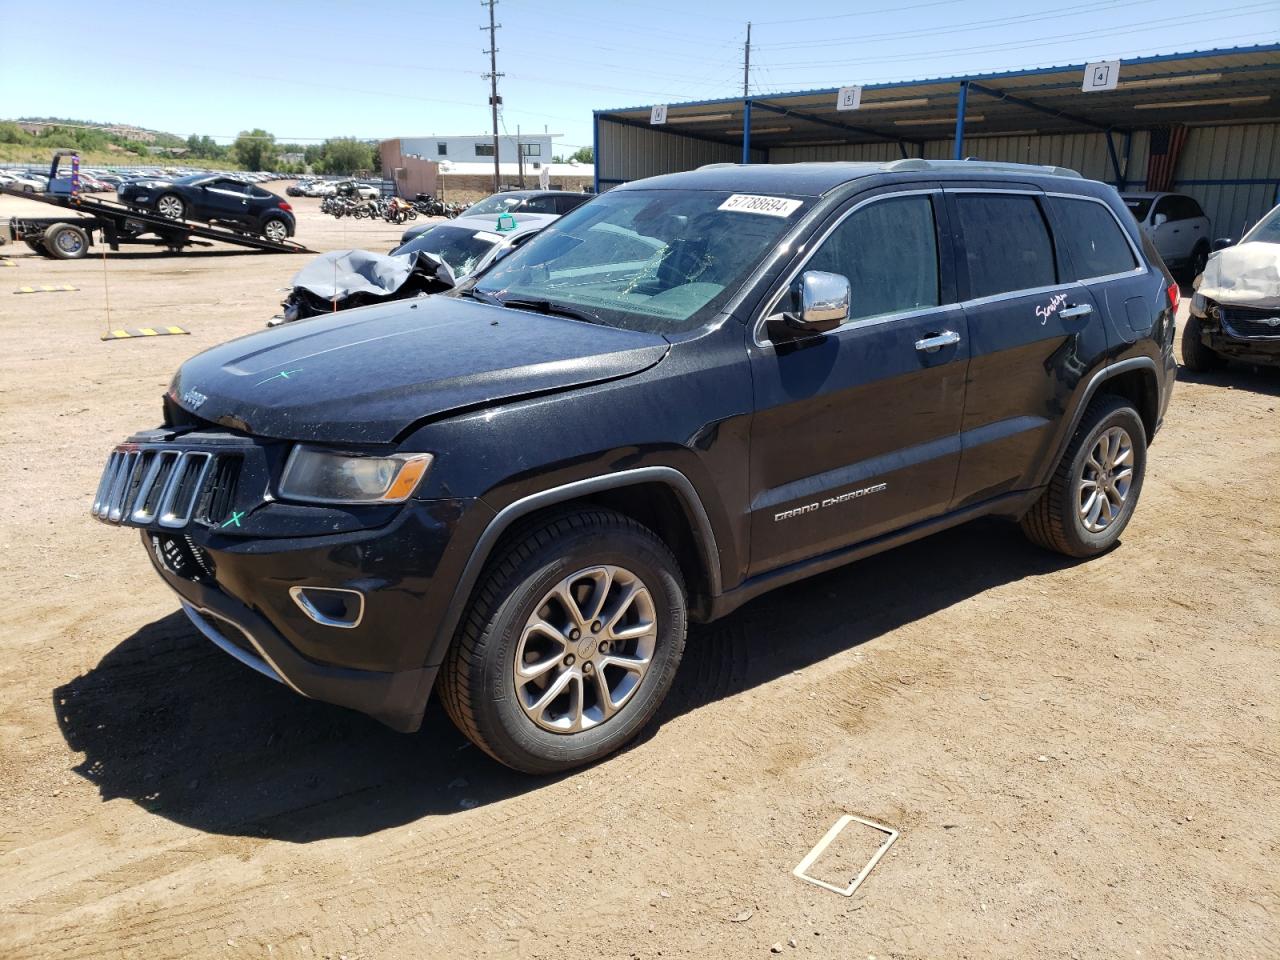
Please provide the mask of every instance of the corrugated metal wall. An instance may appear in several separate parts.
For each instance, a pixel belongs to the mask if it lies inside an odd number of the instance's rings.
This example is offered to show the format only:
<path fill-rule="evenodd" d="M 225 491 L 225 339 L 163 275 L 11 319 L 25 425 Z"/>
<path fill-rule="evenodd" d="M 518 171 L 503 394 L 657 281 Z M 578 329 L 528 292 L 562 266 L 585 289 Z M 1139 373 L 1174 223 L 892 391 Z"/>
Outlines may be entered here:
<path fill-rule="evenodd" d="M 729 146 L 682 136 L 675 132 L 641 128 L 612 122 L 602 118 L 598 124 L 598 172 L 603 190 L 622 182 L 673 172 L 695 169 L 705 164 L 721 162 L 741 162 L 742 156 L 741 146 Z M 760 150 L 752 150 L 752 162 L 766 163 L 766 153 Z"/>
<path fill-rule="evenodd" d="M 1175 188 L 1198 199 L 1212 222 L 1214 235 L 1237 238 L 1279 200 L 1277 193 L 1280 188 L 1280 123 L 1270 123 L 1194 128 L 1190 130 L 1177 168 Z M 1241 179 L 1270 181 L 1251 184 L 1208 184 L 1195 181 Z"/>
<path fill-rule="evenodd" d="M 1178 166 L 1175 189 L 1197 198 L 1209 216 L 1214 236 L 1238 237 L 1280 199 L 1280 122 L 1190 128 Z M 600 121 L 601 178 L 630 179 L 693 168 L 704 163 L 740 160 L 740 148 L 692 140 L 678 136 Z M 1094 133 L 967 138 L 965 154 L 988 160 L 1058 165 L 1075 169 L 1087 177 L 1114 182 L 1104 134 Z M 774 148 L 768 152 L 767 162 L 778 163 L 810 161 L 894 161 L 902 156 L 895 143 Z M 1126 176 L 1129 189 L 1144 190 L 1150 135 L 1139 130 L 1133 136 Z M 926 142 L 923 156 L 930 159 L 950 159 L 954 150 L 952 139 Z M 1123 161 L 1123 135 L 1115 134 L 1116 150 Z M 1263 182 L 1224 184 L 1202 181 L 1254 180 Z"/>

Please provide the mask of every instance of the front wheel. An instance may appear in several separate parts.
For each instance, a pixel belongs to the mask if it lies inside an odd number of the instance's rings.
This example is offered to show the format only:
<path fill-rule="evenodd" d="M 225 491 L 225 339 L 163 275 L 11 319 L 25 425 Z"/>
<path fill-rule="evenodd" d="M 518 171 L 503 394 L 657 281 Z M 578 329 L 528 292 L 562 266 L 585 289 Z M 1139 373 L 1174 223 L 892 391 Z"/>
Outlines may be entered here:
<path fill-rule="evenodd" d="M 529 773 L 550 775 L 603 758 L 631 740 L 653 716 L 671 686 L 684 648 L 687 620 L 685 595 L 679 565 L 662 539 L 632 519 L 612 511 L 593 509 L 558 514 L 524 525 L 495 552 L 479 582 L 470 607 L 438 677 L 443 705 L 453 721 L 476 745 L 507 766 Z"/>
<path fill-rule="evenodd" d="M 1192 316 L 1187 319 L 1182 332 L 1181 341 L 1182 365 L 1191 371 L 1200 373 L 1207 372 L 1221 365 L 1223 359 L 1202 341 L 1202 322 L 1198 317 Z"/>
<path fill-rule="evenodd" d="M 1075 558 L 1089 558 L 1109 550 L 1118 540 L 1130 519 L 1142 488 L 1146 461 L 1146 430 L 1136 410 L 1123 398 L 1105 394 L 1090 403 L 1045 492 L 1020 522 L 1025 535 L 1037 545 Z"/>

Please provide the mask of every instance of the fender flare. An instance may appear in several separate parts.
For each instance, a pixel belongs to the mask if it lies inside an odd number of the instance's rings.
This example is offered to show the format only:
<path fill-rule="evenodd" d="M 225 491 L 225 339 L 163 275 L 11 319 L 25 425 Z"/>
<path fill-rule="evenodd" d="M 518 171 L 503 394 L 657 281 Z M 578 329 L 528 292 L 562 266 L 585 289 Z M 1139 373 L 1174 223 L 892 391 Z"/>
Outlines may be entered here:
<path fill-rule="evenodd" d="M 721 592 L 721 575 L 718 550 L 712 526 L 702 501 L 691 481 L 676 468 L 665 466 L 648 466 L 625 470 L 563 484 L 520 498 L 498 511 L 473 546 L 444 618 L 432 642 L 427 661 L 428 667 L 439 664 L 454 636 L 482 571 L 499 539 L 515 521 L 538 510 L 603 491 L 656 482 L 669 486 L 680 499 L 693 525 L 695 541 L 702 561 L 707 569 L 711 595 L 718 596 Z"/>
<path fill-rule="evenodd" d="M 1051 467 L 1050 473 L 1056 468 L 1077 430 L 1089 404 L 1106 381 L 1130 370 L 1143 369 L 1150 372 L 1155 381 L 1158 396 L 1160 383 L 1159 368 L 1154 359 L 1146 356 L 1139 356 L 1106 365 L 1091 376 L 1081 394 L 1081 398 L 1072 415 L 1068 428 L 1059 442 L 1055 457 L 1050 461 Z"/>

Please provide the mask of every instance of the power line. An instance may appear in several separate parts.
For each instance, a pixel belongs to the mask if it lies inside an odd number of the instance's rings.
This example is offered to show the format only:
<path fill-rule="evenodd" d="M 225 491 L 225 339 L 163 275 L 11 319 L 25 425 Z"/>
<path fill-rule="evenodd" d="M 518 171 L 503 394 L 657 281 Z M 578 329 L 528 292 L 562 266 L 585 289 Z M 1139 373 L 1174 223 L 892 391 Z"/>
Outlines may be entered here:
<path fill-rule="evenodd" d="M 1111 10 L 1134 6 L 1148 5 L 1166 0 L 1130 0 L 1126 2 L 1116 3 L 1111 0 L 1100 0 L 1092 3 L 1071 7 L 1056 8 L 1031 14 L 1022 14 L 980 21 L 969 21 L 961 26 L 948 26 L 944 28 L 947 34 L 989 29 L 994 26 L 1017 25 L 1071 17 L 1101 9 Z M 833 46 L 873 41 L 911 38 L 935 35 L 940 29 L 935 26 L 903 31 L 823 39 L 814 41 L 794 41 L 760 44 L 758 46 L 776 50 Z"/>
<path fill-rule="evenodd" d="M 950 54 L 995 52 L 1003 49 L 1060 46 L 1065 40 L 1090 39 L 1100 36 L 1117 36 L 1151 31 L 1151 22 L 1145 21 L 1140 23 L 1123 24 L 1072 34 L 1060 34 L 1049 40 L 1039 41 L 1013 41 L 987 45 L 929 50 L 917 50 L 912 53 L 873 58 L 859 57 L 858 63 L 886 63 L 910 61 Z M 1268 10 L 1277 9 L 1276 5 L 1264 3 L 1244 7 L 1222 8 L 1211 13 L 1192 15 L 1186 17 L 1165 19 L 1160 26 L 1185 25 L 1248 16 Z M 813 61 L 791 61 L 773 64 L 779 70 L 802 68 L 812 69 Z"/>

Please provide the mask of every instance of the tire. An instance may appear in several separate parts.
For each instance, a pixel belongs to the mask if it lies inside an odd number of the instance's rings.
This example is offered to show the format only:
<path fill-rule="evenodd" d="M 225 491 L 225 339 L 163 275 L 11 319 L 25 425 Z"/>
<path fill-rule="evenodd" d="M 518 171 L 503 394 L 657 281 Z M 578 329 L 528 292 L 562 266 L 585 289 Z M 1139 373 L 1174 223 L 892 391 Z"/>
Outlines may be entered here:
<path fill-rule="evenodd" d="M 90 242 L 88 233 L 80 227 L 69 223 L 56 223 L 46 229 L 43 240 L 43 248 L 52 259 L 71 260 L 83 258 L 87 255 Z"/>
<path fill-rule="evenodd" d="M 154 208 L 159 215 L 168 219 L 177 220 L 185 219 L 187 214 L 187 207 L 185 202 L 178 194 L 167 193 L 162 195 L 155 201 Z"/>
<path fill-rule="evenodd" d="M 50 255 L 44 246 L 42 241 L 29 238 L 24 238 L 24 243 L 34 252 L 42 256 L 49 257 Z"/>
<path fill-rule="evenodd" d="M 1189 370 L 1199 373 L 1208 372 L 1222 365 L 1222 358 L 1202 342 L 1202 320 L 1191 315 L 1184 326 L 1181 336 L 1182 365 Z"/>
<path fill-rule="evenodd" d="M 443 706 L 457 727 L 475 744 L 502 764 L 529 774 L 552 774 L 599 760 L 628 743 L 650 721 L 670 688 L 684 650 L 687 622 L 686 598 L 679 565 L 667 546 L 654 533 L 626 516 L 602 508 L 552 514 L 523 525 L 506 537 L 486 566 L 437 679 Z M 629 639 L 614 638 L 614 648 L 602 651 L 596 645 L 613 637 L 609 614 L 618 622 L 631 622 Z M 516 658 L 540 669 L 522 680 L 517 674 Z M 606 711 L 601 678 L 612 710 Z M 587 632 L 605 623 L 601 634 Z M 531 626 L 539 618 L 543 629 Z"/>
<path fill-rule="evenodd" d="M 1128 400 L 1106 393 L 1091 401 L 1045 492 L 1020 522 L 1024 534 L 1038 546 L 1075 558 L 1089 558 L 1107 551 L 1118 541 L 1132 515 L 1141 492 L 1146 466 L 1146 433 L 1141 418 Z M 1110 485 L 1104 483 L 1105 495 L 1095 483 L 1090 489 L 1090 477 L 1100 475 L 1094 464 L 1102 466 L 1101 476 L 1115 479 Z M 1122 442 L 1119 456 L 1113 444 L 1120 434 L 1127 440 L 1127 453 Z M 1091 488 L 1099 506 L 1087 514 L 1084 509 L 1094 502 L 1088 499 Z M 1104 437 L 1108 438 L 1107 448 L 1116 462 L 1112 465 L 1101 445 Z"/>
<path fill-rule="evenodd" d="M 1202 274 L 1206 266 L 1210 251 L 1209 245 L 1202 243 L 1195 248 L 1192 255 L 1189 267 L 1190 280 L 1194 281 L 1194 279 Z"/>
<path fill-rule="evenodd" d="M 261 224 L 261 233 L 267 239 L 276 243 L 283 243 L 289 238 L 289 228 L 287 222 L 279 217 L 269 217 Z"/>

